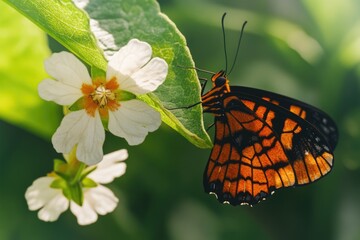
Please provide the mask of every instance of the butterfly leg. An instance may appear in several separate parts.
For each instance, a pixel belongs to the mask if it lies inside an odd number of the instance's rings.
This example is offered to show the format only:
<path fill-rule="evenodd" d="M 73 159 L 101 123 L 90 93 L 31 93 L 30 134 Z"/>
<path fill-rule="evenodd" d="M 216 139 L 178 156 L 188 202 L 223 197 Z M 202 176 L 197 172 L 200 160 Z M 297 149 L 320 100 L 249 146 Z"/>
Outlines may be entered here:
<path fill-rule="evenodd" d="M 206 128 L 207 133 L 215 124 L 215 122 L 213 123 Z"/>

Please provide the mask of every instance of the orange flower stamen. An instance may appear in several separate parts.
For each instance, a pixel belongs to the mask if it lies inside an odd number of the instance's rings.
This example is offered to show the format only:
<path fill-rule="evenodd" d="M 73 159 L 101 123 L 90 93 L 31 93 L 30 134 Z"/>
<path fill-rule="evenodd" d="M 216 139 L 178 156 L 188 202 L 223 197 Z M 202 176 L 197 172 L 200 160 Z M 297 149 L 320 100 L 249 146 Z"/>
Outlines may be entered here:
<path fill-rule="evenodd" d="M 120 87 L 115 77 L 112 77 L 109 81 L 105 82 L 101 79 L 95 79 L 92 85 L 88 84 L 82 84 L 81 90 L 84 95 L 84 107 L 87 113 L 91 116 L 95 116 L 95 110 L 99 110 L 100 115 L 104 117 L 108 116 L 108 110 L 115 111 L 120 105 L 116 100 L 116 90 Z"/>

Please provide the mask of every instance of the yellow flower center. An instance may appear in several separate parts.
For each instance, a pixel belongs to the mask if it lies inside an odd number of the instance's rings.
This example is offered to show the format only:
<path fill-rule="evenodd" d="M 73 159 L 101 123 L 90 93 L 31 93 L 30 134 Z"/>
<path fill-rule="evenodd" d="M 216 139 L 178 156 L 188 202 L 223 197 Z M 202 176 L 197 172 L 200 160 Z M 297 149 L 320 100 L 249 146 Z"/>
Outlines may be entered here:
<path fill-rule="evenodd" d="M 104 108 L 108 103 L 108 100 L 115 100 L 116 96 L 116 94 L 110 90 L 105 88 L 104 85 L 101 84 L 101 85 L 97 87 L 93 93 L 89 95 L 92 97 L 93 101 L 97 103 L 100 108 Z"/>
<path fill-rule="evenodd" d="M 100 115 L 103 117 L 108 117 L 108 110 L 113 111 L 117 110 L 120 106 L 116 99 L 117 95 L 116 91 L 119 89 L 119 85 L 117 82 L 115 76 L 108 81 L 101 79 L 97 79 L 93 80 L 93 84 L 83 84 L 81 90 L 84 95 L 84 107 L 87 113 L 91 116 L 95 116 L 95 110 L 99 110 Z"/>

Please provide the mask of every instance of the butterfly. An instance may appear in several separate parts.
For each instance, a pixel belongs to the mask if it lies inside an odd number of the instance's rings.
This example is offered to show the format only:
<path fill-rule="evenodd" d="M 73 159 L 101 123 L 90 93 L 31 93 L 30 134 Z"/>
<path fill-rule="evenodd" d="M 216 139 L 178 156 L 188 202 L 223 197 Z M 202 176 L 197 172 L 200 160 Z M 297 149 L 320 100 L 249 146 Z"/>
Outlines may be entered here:
<path fill-rule="evenodd" d="M 230 86 L 226 71 L 221 70 L 211 76 L 212 87 L 208 92 L 202 95 L 201 102 L 204 113 L 212 113 L 215 117 L 215 131 L 214 144 L 204 174 L 203 182 L 205 191 L 216 196 L 221 203 L 228 203 L 232 205 L 253 205 L 273 194 L 276 189 L 304 185 L 314 182 L 329 173 L 333 167 L 334 159 L 333 153 L 338 140 L 338 132 L 335 122 L 323 111 L 303 102 L 276 93 L 242 86 Z M 243 30 L 242 29 L 239 41 L 240 42 Z M 225 19 L 223 14 L 222 24 Z"/>

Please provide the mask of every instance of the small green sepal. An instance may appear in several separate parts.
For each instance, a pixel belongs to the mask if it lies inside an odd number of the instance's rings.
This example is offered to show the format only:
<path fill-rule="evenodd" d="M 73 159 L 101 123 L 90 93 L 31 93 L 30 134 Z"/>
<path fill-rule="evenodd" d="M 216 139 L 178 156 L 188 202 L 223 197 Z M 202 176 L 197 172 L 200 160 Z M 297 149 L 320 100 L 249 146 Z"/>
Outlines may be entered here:
<path fill-rule="evenodd" d="M 65 189 L 67 188 L 67 184 L 66 180 L 65 180 L 62 178 L 56 178 L 50 185 L 51 188 L 58 189 Z"/>
<path fill-rule="evenodd" d="M 84 178 L 82 181 L 82 186 L 85 188 L 93 188 L 98 186 L 98 184 L 96 182 L 89 178 Z"/>
<path fill-rule="evenodd" d="M 81 174 L 80 180 L 84 180 L 82 179 L 86 178 L 87 175 L 94 171 L 97 167 L 96 165 L 92 165 L 94 166 L 90 166 L 83 170 Z"/>
<path fill-rule="evenodd" d="M 116 93 L 117 98 L 116 96 L 117 101 L 126 101 L 131 100 L 136 98 L 136 95 L 127 91 L 122 90 L 118 90 Z"/>
<path fill-rule="evenodd" d="M 91 69 L 91 78 L 94 79 L 100 78 L 101 79 L 105 79 L 106 75 L 106 72 L 105 71 L 94 66 L 92 66 Z"/>
<path fill-rule="evenodd" d="M 54 171 L 57 172 L 63 172 L 63 173 L 65 172 L 67 167 L 67 163 L 63 160 L 59 159 L 54 159 Z"/>
<path fill-rule="evenodd" d="M 69 186 L 68 189 L 70 191 L 71 199 L 80 206 L 82 206 L 84 198 L 82 188 L 81 183 L 76 183 L 76 184 Z"/>
<path fill-rule="evenodd" d="M 71 111 L 77 111 L 83 109 L 84 109 L 84 98 L 82 97 L 80 98 L 68 108 Z"/>

